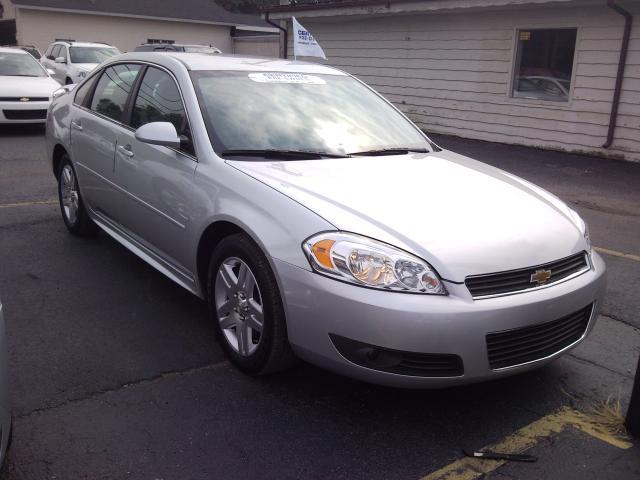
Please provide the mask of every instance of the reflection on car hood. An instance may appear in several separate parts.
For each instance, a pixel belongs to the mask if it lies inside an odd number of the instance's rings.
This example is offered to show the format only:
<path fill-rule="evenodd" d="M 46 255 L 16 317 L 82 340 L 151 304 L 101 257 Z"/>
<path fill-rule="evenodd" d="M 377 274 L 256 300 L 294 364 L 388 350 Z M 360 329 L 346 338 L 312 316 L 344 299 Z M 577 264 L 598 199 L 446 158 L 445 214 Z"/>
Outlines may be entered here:
<path fill-rule="evenodd" d="M 445 279 L 462 283 L 467 275 L 482 274 L 531 266 L 559 259 L 583 250 L 586 244 L 578 226 L 572 220 L 567 206 L 551 194 L 525 181 L 493 167 L 448 151 L 430 154 L 280 162 L 246 161 L 228 161 L 229 164 L 297 201 L 324 218 L 338 229 L 368 236 L 413 252 L 430 262 Z"/>
<path fill-rule="evenodd" d="M 5 76 L 0 76 L 0 97 L 47 97 L 51 98 L 52 93 L 61 86 L 58 82 L 49 77 L 27 77 Z"/>

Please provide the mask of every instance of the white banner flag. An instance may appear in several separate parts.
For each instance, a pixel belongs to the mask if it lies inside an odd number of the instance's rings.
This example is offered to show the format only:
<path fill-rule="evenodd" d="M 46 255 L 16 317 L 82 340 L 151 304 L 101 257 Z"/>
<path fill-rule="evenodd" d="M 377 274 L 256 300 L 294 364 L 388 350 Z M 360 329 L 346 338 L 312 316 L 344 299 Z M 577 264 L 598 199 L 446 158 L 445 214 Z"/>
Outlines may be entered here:
<path fill-rule="evenodd" d="M 324 52 L 309 31 L 304 28 L 297 20 L 295 17 L 292 17 L 292 23 L 294 32 L 294 57 L 301 56 L 305 56 L 320 57 L 326 60 L 327 58 Z"/>

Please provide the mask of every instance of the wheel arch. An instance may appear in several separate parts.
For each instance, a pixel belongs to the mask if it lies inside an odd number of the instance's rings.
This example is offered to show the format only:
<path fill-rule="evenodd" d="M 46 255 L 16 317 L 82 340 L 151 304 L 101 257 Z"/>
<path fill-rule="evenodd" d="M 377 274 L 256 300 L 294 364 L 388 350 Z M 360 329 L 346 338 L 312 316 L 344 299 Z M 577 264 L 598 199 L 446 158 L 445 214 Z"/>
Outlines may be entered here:
<path fill-rule="evenodd" d="M 52 167 L 54 176 L 57 178 L 62 158 L 65 154 L 68 155 L 66 148 L 62 145 L 58 143 L 54 146 L 52 157 Z"/>
<path fill-rule="evenodd" d="M 199 240 L 197 248 L 196 261 L 197 276 L 203 298 L 206 298 L 208 294 L 207 287 L 209 261 L 212 253 L 219 243 L 225 238 L 230 235 L 238 233 L 244 233 L 253 238 L 251 234 L 237 224 L 227 220 L 217 220 L 207 226 L 202 233 Z"/>

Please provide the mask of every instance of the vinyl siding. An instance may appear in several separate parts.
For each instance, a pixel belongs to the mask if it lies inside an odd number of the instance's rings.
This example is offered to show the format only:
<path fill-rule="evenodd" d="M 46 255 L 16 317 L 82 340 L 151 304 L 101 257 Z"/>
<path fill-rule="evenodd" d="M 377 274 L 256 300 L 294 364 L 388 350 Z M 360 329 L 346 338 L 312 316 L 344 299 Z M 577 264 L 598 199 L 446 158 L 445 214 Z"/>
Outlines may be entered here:
<path fill-rule="evenodd" d="M 640 161 L 640 32 L 637 19 L 632 32 L 614 142 L 608 150 L 601 148 L 606 138 L 623 30 L 623 18 L 605 7 L 573 8 L 567 7 L 517 8 L 501 11 L 361 17 L 357 20 L 298 18 L 317 39 L 328 57 L 328 63 L 355 75 L 376 89 L 401 109 L 424 130 L 486 140 L 613 156 Z M 578 27 L 572 89 L 569 102 L 554 102 L 511 97 L 510 90 L 517 29 L 551 28 L 556 27 Z M 634 5 L 631 9 L 635 15 L 640 14 L 640 6 Z"/>

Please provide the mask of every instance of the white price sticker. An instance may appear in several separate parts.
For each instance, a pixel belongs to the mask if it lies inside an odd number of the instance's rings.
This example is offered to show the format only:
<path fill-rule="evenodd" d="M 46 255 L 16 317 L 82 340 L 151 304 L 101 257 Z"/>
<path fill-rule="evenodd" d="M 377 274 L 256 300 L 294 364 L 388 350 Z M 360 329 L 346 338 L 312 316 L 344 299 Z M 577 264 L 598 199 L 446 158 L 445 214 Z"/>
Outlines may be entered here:
<path fill-rule="evenodd" d="M 297 73 L 279 72 L 266 72 L 264 73 L 251 73 L 247 76 L 252 80 L 259 83 L 277 83 L 300 84 L 307 84 L 322 85 L 327 83 L 320 77 Z"/>

